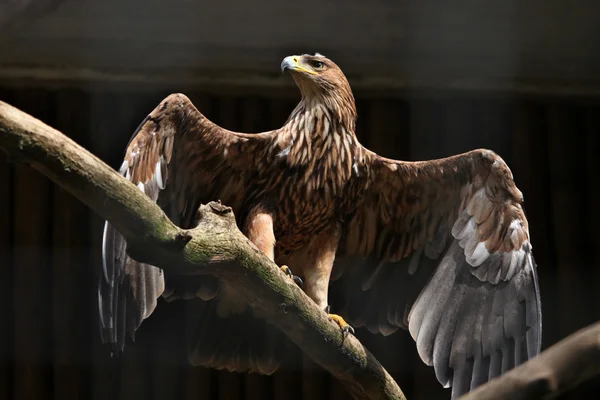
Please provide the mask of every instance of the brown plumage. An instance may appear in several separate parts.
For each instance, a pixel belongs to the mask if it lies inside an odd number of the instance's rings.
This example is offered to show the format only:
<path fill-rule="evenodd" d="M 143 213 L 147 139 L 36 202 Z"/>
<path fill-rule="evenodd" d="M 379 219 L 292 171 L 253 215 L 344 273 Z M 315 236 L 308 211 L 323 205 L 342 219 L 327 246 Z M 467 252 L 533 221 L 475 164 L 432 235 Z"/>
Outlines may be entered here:
<path fill-rule="evenodd" d="M 522 195 L 515 185 L 510 170 L 499 156 L 488 150 L 477 150 L 437 161 L 405 162 L 383 158 L 361 146 L 355 135 L 356 110 L 351 89 L 342 71 L 330 60 L 318 54 L 286 57 L 281 69 L 290 71 L 303 96 L 282 128 L 259 134 L 241 134 L 221 128 L 204 117 L 183 94 L 169 95 L 140 125 L 127 149 L 121 173 L 157 202 L 174 222 L 185 229 L 195 225 L 199 204 L 218 199 L 234 209 L 240 229 L 266 254 L 304 279 L 304 290 L 324 310 L 328 305 L 328 287 L 339 293 L 343 303 L 334 306 L 350 323 L 387 335 L 401 327 L 409 330 L 425 363 L 433 365 L 439 382 L 453 387 L 453 398 L 539 353 L 541 341 L 541 312 L 535 265 L 532 256 L 527 222 L 522 207 Z M 191 334 L 190 362 L 220 368 L 271 373 L 278 367 L 284 336 L 253 316 L 232 288 L 208 276 L 194 278 L 163 275 L 157 268 L 137 263 L 126 256 L 123 238 L 107 223 L 104 238 L 104 276 L 98 288 L 103 339 L 122 351 L 126 333 L 132 334 L 155 307 L 157 297 L 196 299 L 198 328 Z M 344 319 L 333 316 L 345 328 Z"/>

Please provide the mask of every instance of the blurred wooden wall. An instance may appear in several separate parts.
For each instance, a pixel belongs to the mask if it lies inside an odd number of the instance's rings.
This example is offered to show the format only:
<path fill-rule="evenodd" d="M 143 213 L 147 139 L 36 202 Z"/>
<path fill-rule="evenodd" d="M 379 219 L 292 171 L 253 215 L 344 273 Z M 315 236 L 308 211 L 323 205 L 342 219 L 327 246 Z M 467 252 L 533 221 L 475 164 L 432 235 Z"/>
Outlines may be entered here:
<path fill-rule="evenodd" d="M 96 319 L 94 280 L 101 261 L 100 246 L 103 221 L 60 188 L 29 168 L 6 163 L 6 156 L 0 154 L 0 399 L 220 399 L 344 399 L 349 397 L 335 380 L 314 366 L 303 373 L 290 370 L 276 373 L 273 377 L 225 373 L 186 365 L 184 335 L 185 310 L 182 302 L 167 304 L 161 301 L 155 314 L 142 325 L 135 344 L 129 345 L 123 358 L 112 361 L 100 342 Z M 578 329 L 600 319 L 600 275 L 598 247 L 600 240 L 600 186 L 596 158 L 600 150 L 600 102 L 549 98 L 516 99 L 452 93 L 434 96 L 409 96 L 394 98 L 361 97 L 357 95 L 359 114 L 358 128 L 361 141 L 368 147 L 388 157 L 411 160 L 441 157 L 483 146 L 495 150 L 507 161 L 526 200 L 525 204 L 541 281 L 544 325 L 544 348 Z M 139 122 L 168 92 L 112 92 L 108 90 L 58 89 L 1 89 L 0 99 L 14 105 L 62 131 L 114 167 L 118 167 L 128 139 Z M 296 93 L 286 98 L 248 97 L 241 92 L 225 98 L 186 92 L 200 110 L 214 121 L 230 129 L 254 132 L 280 127 L 296 103 Z M 421 363 L 408 332 L 399 332 L 385 339 L 359 330 L 358 335 L 399 382 L 409 399 L 444 399 L 450 395 L 438 385 L 432 370 Z M 569 399 L 585 399 L 600 389 L 600 381 L 595 381 L 572 395 Z"/>

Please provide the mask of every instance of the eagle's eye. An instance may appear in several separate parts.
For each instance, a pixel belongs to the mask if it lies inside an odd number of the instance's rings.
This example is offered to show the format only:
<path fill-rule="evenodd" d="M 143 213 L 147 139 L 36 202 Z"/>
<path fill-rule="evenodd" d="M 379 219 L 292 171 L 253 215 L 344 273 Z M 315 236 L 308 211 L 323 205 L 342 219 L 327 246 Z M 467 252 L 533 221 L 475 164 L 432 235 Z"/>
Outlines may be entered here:
<path fill-rule="evenodd" d="M 323 69 L 324 65 L 326 65 L 322 62 L 317 60 L 313 60 L 309 61 L 309 63 L 314 70 L 319 70 Z"/>

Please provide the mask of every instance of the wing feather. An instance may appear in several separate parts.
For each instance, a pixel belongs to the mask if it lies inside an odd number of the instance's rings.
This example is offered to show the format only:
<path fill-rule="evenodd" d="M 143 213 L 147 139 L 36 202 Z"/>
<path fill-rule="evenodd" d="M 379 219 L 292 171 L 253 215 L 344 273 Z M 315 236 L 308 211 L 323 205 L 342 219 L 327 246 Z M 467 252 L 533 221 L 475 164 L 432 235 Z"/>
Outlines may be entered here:
<path fill-rule="evenodd" d="M 362 206 L 347 223 L 332 276 L 339 279 L 334 288 L 343 292 L 342 314 L 352 323 L 383 334 L 390 334 L 400 327 L 408 329 L 416 343 L 419 355 L 426 364 L 433 366 L 437 378 L 444 387 L 452 386 L 454 398 L 538 354 L 541 346 L 541 309 L 536 267 L 532 255 L 527 222 L 522 206 L 522 195 L 515 185 L 510 170 L 499 156 L 488 150 L 478 150 L 448 158 L 424 162 L 403 162 L 386 159 L 369 152 L 371 188 Z"/>
<path fill-rule="evenodd" d="M 187 97 L 181 94 L 173 94 L 162 101 L 139 125 L 128 145 L 120 173 L 134 184 L 150 198 L 159 204 L 173 222 L 184 228 L 191 228 L 196 222 L 199 203 L 221 199 L 229 204 L 227 196 L 229 186 L 235 187 L 238 198 L 243 198 L 242 185 L 237 184 L 251 166 L 256 164 L 252 158 L 261 156 L 260 150 L 273 133 L 249 135 L 228 131 L 212 123 L 198 111 Z M 126 334 L 133 336 L 143 320 L 149 316 L 156 307 L 158 297 L 165 292 L 165 280 L 161 270 L 151 265 L 140 263 L 128 257 L 126 252 L 127 242 L 107 221 L 105 225 L 103 240 L 103 269 L 98 285 L 98 299 L 101 330 L 103 341 L 111 344 L 116 354 L 124 349 Z M 200 287 L 193 288 L 193 292 L 205 297 L 214 296 L 214 278 L 208 276 L 194 282 Z M 170 299 L 189 292 L 189 288 L 169 288 L 165 294 Z"/>

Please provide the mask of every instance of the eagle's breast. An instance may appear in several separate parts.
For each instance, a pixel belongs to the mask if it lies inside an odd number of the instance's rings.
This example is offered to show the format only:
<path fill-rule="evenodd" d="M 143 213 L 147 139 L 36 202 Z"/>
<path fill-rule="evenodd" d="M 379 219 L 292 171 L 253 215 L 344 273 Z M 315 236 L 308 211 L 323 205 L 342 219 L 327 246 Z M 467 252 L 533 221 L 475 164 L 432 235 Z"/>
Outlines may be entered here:
<path fill-rule="evenodd" d="M 277 178 L 272 181 L 268 190 L 275 199 L 275 235 L 277 239 L 278 250 L 288 254 L 301 247 L 324 228 L 344 218 L 360 200 L 362 188 L 361 175 L 363 156 L 352 128 L 346 126 L 320 103 L 294 113 L 278 139 L 274 158 L 281 171 Z"/>

